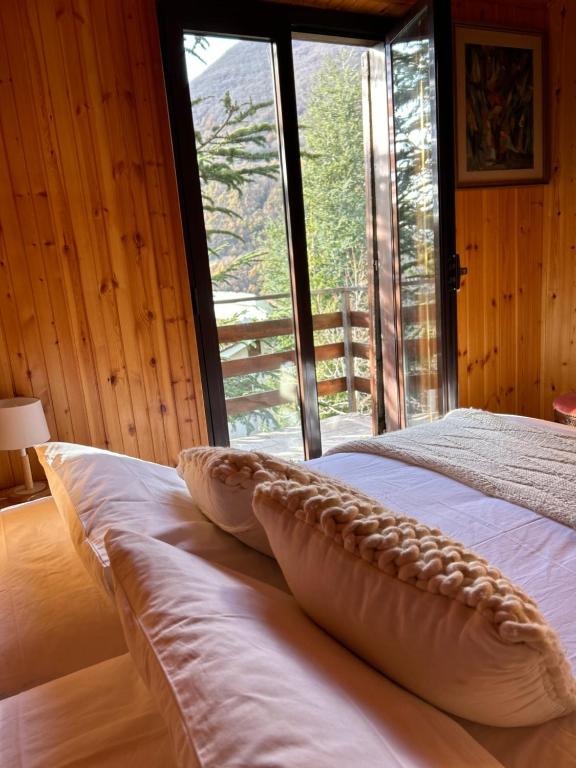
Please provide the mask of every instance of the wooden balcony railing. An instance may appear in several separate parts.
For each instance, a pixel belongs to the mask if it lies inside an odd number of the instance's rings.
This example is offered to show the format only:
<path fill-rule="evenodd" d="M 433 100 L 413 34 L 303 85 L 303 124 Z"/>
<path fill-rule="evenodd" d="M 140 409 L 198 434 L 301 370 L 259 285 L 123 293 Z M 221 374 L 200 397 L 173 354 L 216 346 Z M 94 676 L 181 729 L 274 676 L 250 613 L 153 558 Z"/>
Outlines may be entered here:
<path fill-rule="evenodd" d="M 348 411 L 356 411 L 356 392 L 371 394 L 371 378 L 356 375 L 355 359 L 370 360 L 370 344 L 355 341 L 353 329 L 370 329 L 369 312 L 351 309 L 351 296 L 367 289 L 361 288 L 324 289 L 314 293 L 341 293 L 341 310 L 313 315 L 313 330 L 343 329 L 343 340 L 315 346 L 316 362 L 343 359 L 345 376 L 318 381 L 317 390 L 320 397 L 337 393 L 348 392 Z M 220 345 L 230 345 L 246 342 L 260 342 L 265 339 L 293 335 L 293 325 L 290 317 L 260 321 L 246 322 L 218 326 L 218 334 Z M 223 379 L 251 374 L 277 370 L 287 363 L 296 363 L 296 356 L 294 348 L 275 352 L 262 353 L 249 351 L 247 356 L 222 361 Z M 296 383 L 292 390 L 283 388 L 228 398 L 226 402 L 228 415 L 233 416 L 297 401 Z M 422 321 L 422 307 L 406 307 L 403 311 L 403 323 L 418 323 Z M 215 304 L 236 303 L 282 299 L 288 298 L 288 294 L 275 294 L 245 299 L 216 301 Z M 430 349 L 430 338 L 419 339 L 404 340 L 404 348 L 416 356 L 425 344 Z M 410 374 L 421 379 L 421 386 L 437 387 L 436 374 Z M 434 313 L 436 307 L 428 305 L 427 312 Z M 260 350 L 260 344 L 255 344 L 256 349 Z"/>

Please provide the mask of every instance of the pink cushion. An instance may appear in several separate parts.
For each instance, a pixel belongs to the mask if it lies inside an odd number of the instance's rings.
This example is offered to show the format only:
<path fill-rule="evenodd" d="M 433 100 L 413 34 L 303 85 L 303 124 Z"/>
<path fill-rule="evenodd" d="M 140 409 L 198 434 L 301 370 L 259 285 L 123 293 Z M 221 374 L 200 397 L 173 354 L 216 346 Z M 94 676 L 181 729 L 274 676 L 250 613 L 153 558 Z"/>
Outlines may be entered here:
<path fill-rule="evenodd" d="M 201 512 L 217 526 L 249 546 L 268 556 L 273 556 L 265 531 L 253 512 L 252 499 L 256 485 L 265 481 L 273 481 L 277 479 L 294 480 L 304 485 L 320 481 L 327 487 L 332 487 L 339 493 L 352 493 L 356 498 L 359 493 L 333 478 L 325 477 L 309 471 L 304 465 L 288 462 L 265 453 L 244 451 L 227 448 L 202 446 L 181 451 L 177 472 L 186 483 L 191 495 Z M 126 528 L 123 522 L 119 521 L 121 527 Z"/>
<path fill-rule="evenodd" d="M 429 702 L 462 718 L 490 725 L 512 727 L 538 724 L 576 710 L 576 681 L 557 637 L 532 600 L 487 561 L 435 529 L 380 507 L 376 514 L 367 515 L 360 500 L 346 500 L 320 485 L 301 486 L 291 480 L 257 485 L 254 495 L 254 512 L 265 528 L 270 543 L 295 598 L 314 621 L 377 669 Z"/>
<path fill-rule="evenodd" d="M 554 410 L 566 415 L 571 415 L 576 414 L 576 392 L 571 392 L 560 395 L 553 402 L 553 406 Z"/>

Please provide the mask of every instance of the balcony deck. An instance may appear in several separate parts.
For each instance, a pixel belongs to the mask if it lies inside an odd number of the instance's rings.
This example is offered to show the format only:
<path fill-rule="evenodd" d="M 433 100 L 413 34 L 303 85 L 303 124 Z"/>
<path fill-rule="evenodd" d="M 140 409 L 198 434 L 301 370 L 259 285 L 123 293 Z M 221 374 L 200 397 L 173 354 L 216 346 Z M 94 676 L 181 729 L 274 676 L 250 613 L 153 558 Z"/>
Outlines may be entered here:
<path fill-rule="evenodd" d="M 215 301 L 215 305 L 230 305 L 235 309 L 218 328 L 222 374 L 225 386 L 232 381 L 225 404 L 230 426 L 237 417 L 245 417 L 249 425 L 253 413 L 252 427 L 260 428 L 264 420 L 257 415 L 266 411 L 273 415 L 275 407 L 298 403 L 296 345 L 286 343 L 295 331 L 289 307 L 281 305 L 291 297 L 286 293 L 266 295 L 226 298 Z M 312 298 L 331 295 L 337 300 L 312 314 L 318 379 L 317 392 L 319 401 L 331 403 L 331 396 L 346 393 L 347 397 L 337 399 L 337 410 L 348 410 L 321 420 L 322 449 L 323 453 L 347 440 L 371 436 L 371 416 L 358 413 L 356 408 L 366 406 L 367 395 L 374 405 L 380 397 L 373 353 L 375 331 L 368 305 L 366 286 L 341 286 L 311 292 Z M 401 307 L 403 368 L 404 397 L 410 404 L 410 423 L 433 416 L 439 387 L 436 326 L 430 319 L 436 316 L 436 305 L 430 302 L 429 291 L 419 304 L 415 295 Z M 263 451 L 287 459 L 298 460 L 304 458 L 300 425 L 267 432 L 262 431 L 230 439 L 232 447 L 247 450 Z M 255 319 L 254 313 L 243 316 L 242 305 L 250 306 L 255 301 L 264 314 L 264 319 Z M 419 278 L 413 284 L 429 284 L 430 278 Z M 393 390 L 397 383 L 389 378 Z M 277 374 L 284 370 L 284 379 Z"/>
<path fill-rule="evenodd" d="M 283 430 L 266 433 L 258 433 L 243 437 L 234 438 L 231 442 L 232 447 L 250 451 L 260 451 L 270 453 L 287 460 L 303 460 L 302 435 L 300 427 L 291 427 Z M 324 452 L 346 441 L 371 435 L 371 416 L 354 413 L 341 415 L 331 416 L 321 421 L 322 443 Z"/>

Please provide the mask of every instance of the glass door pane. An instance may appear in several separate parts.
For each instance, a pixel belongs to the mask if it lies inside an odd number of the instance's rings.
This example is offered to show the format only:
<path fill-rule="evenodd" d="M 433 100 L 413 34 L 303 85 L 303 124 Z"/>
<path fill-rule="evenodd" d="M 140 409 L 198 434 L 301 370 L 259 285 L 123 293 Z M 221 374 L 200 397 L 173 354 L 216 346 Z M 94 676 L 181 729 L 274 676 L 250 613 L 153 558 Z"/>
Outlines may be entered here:
<path fill-rule="evenodd" d="M 369 304 L 369 264 L 366 234 L 366 170 L 361 56 L 369 49 L 364 46 L 295 38 L 292 45 L 297 103 L 311 298 L 314 323 L 314 338 L 322 446 L 323 452 L 348 438 L 371 435 L 373 430 L 373 412 L 377 398 L 375 379 L 371 370 L 373 343 L 372 315 Z"/>
<path fill-rule="evenodd" d="M 283 192 L 279 155 L 271 43 L 266 42 L 188 33 L 184 39 L 210 266 L 213 306 L 217 328 L 230 442 L 233 447 L 271 452 L 282 457 L 300 459 L 304 457 L 300 409 Z"/>
<path fill-rule="evenodd" d="M 389 44 L 389 61 L 393 108 L 393 152 L 395 160 L 395 187 L 393 197 L 396 219 L 397 264 L 400 293 L 400 317 L 405 417 L 406 424 L 410 425 L 438 418 L 446 409 L 442 358 L 444 341 L 442 337 L 439 230 L 439 194 L 438 189 L 436 103 L 434 87 L 434 48 L 432 38 L 431 11 L 424 7 Z"/>

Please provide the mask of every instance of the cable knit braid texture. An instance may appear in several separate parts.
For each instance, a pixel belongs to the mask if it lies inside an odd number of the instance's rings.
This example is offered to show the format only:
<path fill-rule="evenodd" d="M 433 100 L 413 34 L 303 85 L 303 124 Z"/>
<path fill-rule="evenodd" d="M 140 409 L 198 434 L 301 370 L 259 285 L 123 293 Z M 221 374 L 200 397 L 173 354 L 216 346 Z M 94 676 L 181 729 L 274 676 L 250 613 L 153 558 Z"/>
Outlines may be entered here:
<path fill-rule="evenodd" d="M 264 453 L 243 451 L 235 449 L 214 447 L 199 447 L 185 450 L 181 452 L 177 470 L 180 476 L 184 478 L 188 467 L 193 463 L 197 470 L 213 480 L 219 481 L 230 489 L 248 490 L 263 482 L 278 480 L 292 480 L 304 485 L 320 483 L 341 493 L 343 497 L 351 502 L 355 499 L 362 499 L 365 510 L 379 507 L 376 501 L 340 481 L 317 472 L 308 471 L 301 465 L 276 458 Z"/>
<path fill-rule="evenodd" d="M 254 514 L 252 504 L 252 495 L 257 483 L 279 479 L 290 479 L 305 485 L 320 481 L 327 487 L 332 487 L 345 497 L 351 499 L 358 493 L 341 482 L 309 471 L 300 465 L 275 458 L 263 453 L 242 451 L 228 448 L 210 447 L 199 447 L 185 450 L 181 453 L 177 471 L 185 481 L 193 498 L 202 512 L 215 524 L 247 545 L 270 557 L 274 556 L 264 529 Z M 366 508 L 375 503 L 363 496 Z"/>
<path fill-rule="evenodd" d="M 479 613 L 496 628 L 499 637 L 505 643 L 523 643 L 540 653 L 553 690 L 553 695 L 566 712 L 576 708 L 576 684 L 570 666 L 555 632 L 543 617 L 534 601 L 495 567 L 460 543 L 451 539 L 436 528 L 431 528 L 415 520 L 392 512 L 358 493 L 341 494 L 334 488 L 308 478 L 303 483 L 295 478 L 260 484 L 254 494 L 254 508 L 270 500 L 277 502 L 275 509 L 294 517 L 315 529 L 351 554 L 383 573 L 418 589 L 454 600 Z"/>

